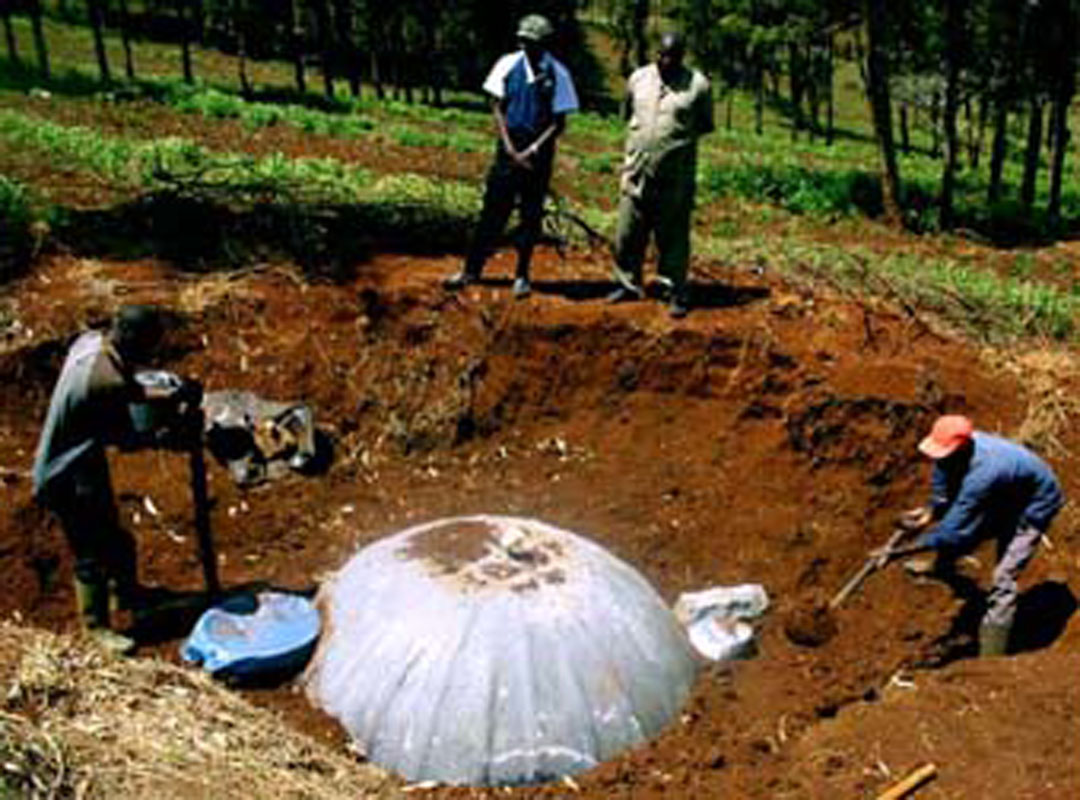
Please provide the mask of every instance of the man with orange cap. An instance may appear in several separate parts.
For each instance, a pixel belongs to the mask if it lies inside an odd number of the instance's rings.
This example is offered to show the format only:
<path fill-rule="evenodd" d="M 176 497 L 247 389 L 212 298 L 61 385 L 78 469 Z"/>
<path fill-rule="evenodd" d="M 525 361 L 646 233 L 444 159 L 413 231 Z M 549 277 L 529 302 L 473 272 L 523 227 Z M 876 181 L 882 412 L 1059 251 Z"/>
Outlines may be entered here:
<path fill-rule="evenodd" d="M 1039 542 L 1065 501 L 1059 483 L 1049 466 L 1033 452 L 1018 443 L 974 429 L 971 419 L 958 415 L 945 415 L 936 420 L 930 432 L 918 445 L 920 451 L 934 461 L 930 505 L 905 512 L 899 524 L 919 536 L 911 545 L 896 547 L 882 554 L 889 560 L 930 550 L 937 550 L 936 573 L 947 574 L 953 570 L 956 558 L 971 551 L 981 542 L 992 537 L 997 541 L 998 557 L 979 630 L 980 656 L 1005 655 L 1015 614 L 1018 594 L 1016 580 L 1033 556 Z"/>

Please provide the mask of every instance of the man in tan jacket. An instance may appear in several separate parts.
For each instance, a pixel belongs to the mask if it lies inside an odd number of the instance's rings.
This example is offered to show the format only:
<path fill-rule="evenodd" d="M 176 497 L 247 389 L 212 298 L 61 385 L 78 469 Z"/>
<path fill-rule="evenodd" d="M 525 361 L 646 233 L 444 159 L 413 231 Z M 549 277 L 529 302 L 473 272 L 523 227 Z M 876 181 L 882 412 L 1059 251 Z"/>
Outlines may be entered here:
<path fill-rule="evenodd" d="M 687 313 L 686 273 L 690 250 L 690 221 L 694 200 L 698 138 L 714 129 L 710 84 L 703 74 L 684 65 L 685 46 L 681 35 L 667 32 L 661 39 L 657 61 L 636 70 L 628 79 L 626 107 L 629 126 L 620 183 L 620 198 L 616 236 L 615 277 L 620 286 L 609 298 L 609 302 L 621 302 L 643 298 L 642 272 L 645 250 L 651 233 L 655 235 L 659 254 L 658 270 L 662 282 L 670 288 L 670 314 L 680 318 Z"/>

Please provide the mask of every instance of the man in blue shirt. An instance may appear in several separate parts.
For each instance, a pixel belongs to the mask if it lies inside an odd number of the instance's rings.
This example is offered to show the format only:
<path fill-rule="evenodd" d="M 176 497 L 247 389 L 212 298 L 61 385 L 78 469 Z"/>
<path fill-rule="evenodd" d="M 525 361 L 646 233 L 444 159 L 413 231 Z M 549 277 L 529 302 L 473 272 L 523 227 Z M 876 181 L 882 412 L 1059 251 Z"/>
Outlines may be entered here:
<path fill-rule="evenodd" d="M 1003 438 L 975 430 L 970 419 L 957 415 L 940 416 L 918 449 L 934 461 L 929 505 L 906 512 L 899 523 L 918 537 L 911 545 L 897 547 L 879 554 L 887 560 L 931 550 L 937 551 L 936 573 L 949 574 L 959 556 L 972 551 L 980 542 L 992 538 L 997 542 L 998 558 L 979 631 L 979 650 L 981 656 L 1004 655 L 1015 615 L 1018 594 L 1017 579 L 1034 554 L 1041 539 L 1065 501 L 1061 488 L 1050 467 L 1029 449 Z"/>
<path fill-rule="evenodd" d="M 483 88 L 492 98 L 493 114 L 499 134 L 494 162 L 488 174 L 482 212 L 462 271 L 445 281 L 446 288 L 455 290 L 478 281 L 495 239 L 500 235 L 515 205 L 519 205 L 521 221 L 517 242 L 518 260 L 513 292 L 517 300 L 530 294 L 529 271 L 532 251 L 540 232 L 544 199 L 550 179 L 556 140 L 565 128 L 565 115 L 578 109 L 578 97 L 569 71 L 545 49 L 544 44 L 553 32 L 550 22 L 541 15 L 531 14 L 521 20 L 516 34 L 522 49 L 502 56 L 489 73 Z"/>

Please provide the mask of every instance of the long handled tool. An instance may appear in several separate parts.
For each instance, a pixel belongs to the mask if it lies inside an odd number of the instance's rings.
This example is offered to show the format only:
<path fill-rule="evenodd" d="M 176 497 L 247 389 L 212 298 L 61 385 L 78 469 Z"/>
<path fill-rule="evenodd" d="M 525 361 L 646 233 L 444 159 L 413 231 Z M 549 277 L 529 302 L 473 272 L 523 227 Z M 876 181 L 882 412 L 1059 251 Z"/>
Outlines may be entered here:
<path fill-rule="evenodd" d="M 846 600 L 848 596 L 856 590 L 868 576 L 886 564 L 885 558 L 871 555 L 862 566 L 844 585 L 829 602 L 828 609 L 835 609 Z M 910 532 L 898 526 L 892 533 L 882 551 L 887 552 L 896 546 Z"/>
<path fill-rule="evenodd" d="M 206 468 L 201 437 L 190 446 L 189 458 L 191 485 L 195 514 L 195 524 L 206 591 L 211 602 L 221 594 L 221 585 L 218 577 L 216 556 L 210 527 L 209 504 L 207 489 Z"/>
<path fill-rule="evenodd" d="M 196 382 L 190 381 L 184 385 L 188 394 L 185 398 L 186 409 L 182 416 L 181 429 L 181 438 L 189 454 L 189 468 L 199 554 L 209 601 L 213 602 L 221 593 L 221 586 L 217 571 L 217 560 L 211 532 L 203 435 L 204 427 L 204 416 L 202 408 L 202 386 Z"/>

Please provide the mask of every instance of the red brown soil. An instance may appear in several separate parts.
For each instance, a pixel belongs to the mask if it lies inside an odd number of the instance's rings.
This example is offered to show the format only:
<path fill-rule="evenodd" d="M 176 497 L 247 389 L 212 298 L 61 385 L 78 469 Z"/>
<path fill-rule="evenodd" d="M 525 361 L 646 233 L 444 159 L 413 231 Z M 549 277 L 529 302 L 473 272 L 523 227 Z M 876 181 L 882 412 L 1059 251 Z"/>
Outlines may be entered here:
<path fill-rule="evenodd" d="M 1 612 L 56 629 L 74 625 L 67 581 L 41 579 L 71 569 L 57 528 L 31 509 L 26 472 L 66 338 L 124 301 L 154 301 L 182 313 L 167 368 L 201 377 L 208 389 L 237 388 L 310 403 L 336 445 L 335 465 L 322 477 L 292 477 L 245 492 L 234 486 L 224 470 L 211 467 L 212 522 L 226 585 L 262 580 L 291 589 L 309 587 L 363 544 L 411 523 L 456 514 L 487 512 L 535 516 L 592 537 L 640 569 L 670 601 L 686 590 L 748 581 L 764 583 L 776 605 L 762 626 L 758 659 L 705 670 L 684 716 L 657 740 L 576 779 L 584 797 L 866 797 L 925 760 L 937 762 L 941 775 L 920 797 L 1067 797 L 1080 785 L 1066 742 L 1076 743 L 1076 625 L 1037 651 L 986 663 L 959 662 L 940 671 L 910 671 L 909 666 L 953 620 L 959 605 L 942 587 L 913 585 L 895 569 L 876 576 L 836 615 L 837 632 L 817 647 L 800 647 L 783 634 L 787 616 L 827 598 L 887 534 L 893 513 L 922 499 L 926 474 L 913 445 L 938 410 L 971 412 L 985 427 L 1013 431 L 1026 415 L 1026 387 L 1010 374 L 994 372 L 971 347 L 927 332 L 883 311 L 868 329 L 862 308 L 841 300 L 803 295 L 769 279 L 728 276 L 726 299 L 674 323 L 655 302 L 615 307 L 563 294 L 566 279 L 593 280 L 605 270 L 600 256 L 577 252 L 565 263 L 544 251 L 537 262 L 535 297 L 515 304 L 502 280 L 452 296 L 438 285 L 456 260 L 385 255 L 358 266 L 355 278 L 344 285 L 311 284 L 287 267 L 196 280 L 153 262 L 101 263 L 60 255 L 48 258 L 5 295 L 25 331 L 11 335 L 0 358 L 0 426 L 7 514 L 0 518 Z M 139 540 L 143 577 L 150 582 L 196 590 L 200 584 L 185 460 L 176 454 L 115 455 L 113 479 L 124 518 Z M 1055 528 L 1054 542 L 1025 575 L 1024 587 L 1077 586 L 1077 536 L 1069 510 Z M 249 693 L 255 702 L 281 710 L 288 722 L 338 746 L 341 733 L 289 689 Z M 1072 494 L 1076 489 L 1070 456 L 1051 457 Z M 566 795 L 566 785 L 514 791 L 515 796 Z M 503 253 L 489 267 L 492 276 L 510 275 L 510 257 Z M 436 796 L 493 796 L 502 792 L 440 789 Z M 1070 450 L 1078 444 L 1072 429 L 1058 432 Z"/>

